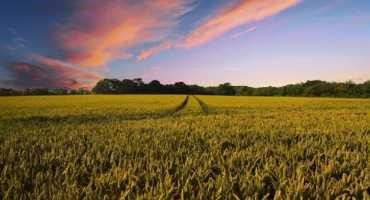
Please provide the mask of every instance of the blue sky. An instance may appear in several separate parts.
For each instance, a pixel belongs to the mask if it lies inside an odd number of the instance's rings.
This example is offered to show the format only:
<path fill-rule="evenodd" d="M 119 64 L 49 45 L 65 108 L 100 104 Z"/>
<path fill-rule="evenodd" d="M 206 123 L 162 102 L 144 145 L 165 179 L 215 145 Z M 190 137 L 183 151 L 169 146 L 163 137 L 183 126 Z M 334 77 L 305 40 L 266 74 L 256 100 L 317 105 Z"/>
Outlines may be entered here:
<path fill-rule="evenodd" d="M 25 1 L 13 0 L 4 0 L 0 11 L 0 87 L 13 87 L 17 88 L 34 87 L 89 87 L 102 77 L 122 79 L 141 77 L 148 81 L 155 79 L 165 83 L 181 81 L 203 85 L 214 85 L 224 82 L 230 82 L 236 85 L 263 86 L 272 85 L 277 86 L 317 79 L 332 81 L 345 81 L 350 80 L 361 82 L 370 79 L 370 3 L 364 0 L 329 0 L 325 1 L 313 0 L 233 0 L 229 1 L 221 0 L 160 0 L 149 2 L 142 0 L 108 0 L 104 5 L 98 0 L 59 1 L 35 0 Z"/>

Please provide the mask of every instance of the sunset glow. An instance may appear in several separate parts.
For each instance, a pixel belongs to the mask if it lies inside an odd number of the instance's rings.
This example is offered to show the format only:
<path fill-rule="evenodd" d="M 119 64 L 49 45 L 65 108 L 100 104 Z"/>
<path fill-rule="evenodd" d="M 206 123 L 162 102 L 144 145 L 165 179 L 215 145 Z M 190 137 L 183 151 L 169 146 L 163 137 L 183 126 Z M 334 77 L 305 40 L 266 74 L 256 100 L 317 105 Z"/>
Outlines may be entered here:
<path fill-rule="evenodd" d="M 215 0 L 157 0 L 153 1 L 141 0 L 111 0 L 107 1 L 91 0 L 61 1 L 57 3 L 44 0 L 36 0 L 24 2 L 8 1 L 3 3 L 1 10 L 0 53 L 0 86 L 20 88 L 31 87 L 90 87 L 102 78 L 130 78 L 141 77 L 147 80 L 155 79 L 165 82 L 183 81 L 203 85 L 210 85 L 226 82 L 230 82 L 237 85 L 249 85 L 253 86 L 280 85 L 318 79 L 329 81 L 351 81 L 360 82 L 370 79 L 370 60 L 368 56 L 370 52 L 370 3 L 360 0 L 353 1 L 337 0 L 320 1 L 294 0 Z"/>

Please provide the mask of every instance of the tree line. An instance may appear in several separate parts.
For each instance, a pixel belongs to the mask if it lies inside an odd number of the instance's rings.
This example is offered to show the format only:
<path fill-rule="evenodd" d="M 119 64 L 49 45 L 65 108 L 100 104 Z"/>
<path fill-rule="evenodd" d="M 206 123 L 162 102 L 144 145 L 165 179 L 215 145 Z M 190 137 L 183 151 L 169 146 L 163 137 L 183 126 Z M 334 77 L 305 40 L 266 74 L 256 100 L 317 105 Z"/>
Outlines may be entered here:
<path fill-rule="evenodd" d="M 370 81 L 365 82 L 360 84 L 357 84 L 351 81 L 345 82 L 329 82 L 318 80 L 309 81 L 302 83 L 294 84 L 290 84 L 285 86 L 279 87 L 267 87 L 255 88 L 244 86 L 240 87 L 236 87 L 237 95 L 248 96 L 287 96 L 310 97 L 335 97 L 358 98 L 370 98 Z"/>
<path fill-rule="evenodd" d="M 93 88 L 92 92 L 98 94 L 193 94 L 216 95 L 227 95 L 250 96 L 291 96 L 314 97 L 361 97 L 366 98 L 370 97 L 370 81 L 361 84 L 357 84 L 350 81 L 342 83 L 334 82 L 329 82 L 318 80 L 303 82 L 305 83 L 292 84 L 280 87 L 264 87 L 256 88 L 245 86 L 233 86 L 229 83 L 220 84 L 218 87 L 204 87 L 196 85 L 187 85 L 183 82 L 179 82 L 172 84 L 161 84 L 158 80 L 154 80 L 148 83 L 143 82 L 143 80 L 139 78 L 135 79 L 125 79 L 121 81 L 116 79 L 104 79 L 98 82 L 96 86 Z"/>
<path fill-rule="evenodd" d="M 100 94 L 209 94 L 205 88 L 197 85 L 188 85 L 183 82 L 177 82 L 174 84 L 170 84 L 164 85 L 157 80 L 154 80 L 146 84 L 141 78 L 136 78 L 134 79 L 125 79 L 121 81 L 117 79 L 104 79 L 98 82 L 92 90 L 93 93 Z"/>
<path fill-rule="evenodd" d="M 307 81 L 303 83 L 291 84 L 280 87 L 261 87 L 257 88 L 245 86 L 233 86 L 229 83 L 224 83 L 214 87 L 204 87 L 196 85 L 188 85 L 183 82 L 177 82 L 173 84 L 162 84 L 159 80 L 154 80 L 146 83 L 140 78 L 133 79 L 126 79 L 122 80 L 114 79 L 104 79 L 99 81 L 91 91 L 85 89 L 73 90 L 56 88 L 56 89 L 39 88 L 22 90 L 6 89 L 0 89 L 0 96 L 31 95 L 62 95 L 85 94 L 189 94 L 212 95 L 263 96 L 286 96 L 309 97 L 337 97 L 370 98 L 370 81 L 359 84 L 350 81 L 346 82 L 328 82 L 319 80 Z"/>

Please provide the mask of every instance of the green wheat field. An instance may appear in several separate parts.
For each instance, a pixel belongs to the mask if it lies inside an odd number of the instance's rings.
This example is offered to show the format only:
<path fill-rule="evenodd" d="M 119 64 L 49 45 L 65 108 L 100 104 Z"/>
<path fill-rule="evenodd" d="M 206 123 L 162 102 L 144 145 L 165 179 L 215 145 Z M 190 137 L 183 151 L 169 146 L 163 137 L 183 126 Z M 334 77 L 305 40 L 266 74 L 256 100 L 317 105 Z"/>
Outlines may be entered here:
<path fill-rule="evenodd" d="M 368 199 L 370 192 L 370 100 L 317 98 L 249 97 L 162 95 L 89 95 L 85 96 L 48 96 L 4 97 L 0 98 L 0 199 L 267 199 Z"/>

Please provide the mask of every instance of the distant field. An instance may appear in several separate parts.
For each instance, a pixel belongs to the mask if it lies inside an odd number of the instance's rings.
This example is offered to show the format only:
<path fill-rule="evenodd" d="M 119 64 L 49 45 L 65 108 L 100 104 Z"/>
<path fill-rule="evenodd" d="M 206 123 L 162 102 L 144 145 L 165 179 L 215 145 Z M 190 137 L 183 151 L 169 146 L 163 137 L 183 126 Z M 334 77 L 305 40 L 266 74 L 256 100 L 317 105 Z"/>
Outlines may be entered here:
<path fill-rule="evenodd" d="M 246 97 L 151 95 L 91 96 L 60 96 L 8 97 L 0 98 L 0 199 L 192 199 L 316 199 L 333 199 L 338 197 L 363 199 L 370 197 L 370 100 L 317 98 Z"/>

